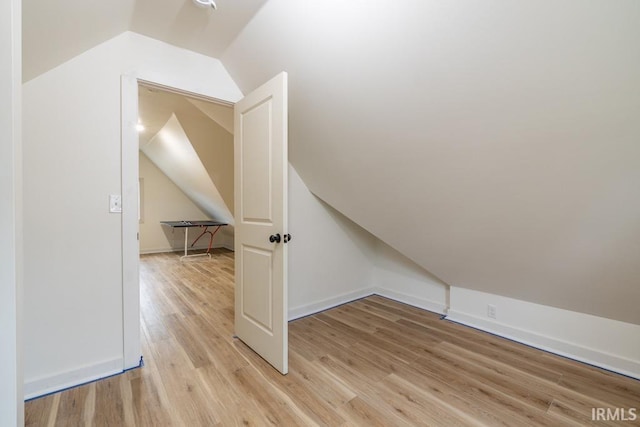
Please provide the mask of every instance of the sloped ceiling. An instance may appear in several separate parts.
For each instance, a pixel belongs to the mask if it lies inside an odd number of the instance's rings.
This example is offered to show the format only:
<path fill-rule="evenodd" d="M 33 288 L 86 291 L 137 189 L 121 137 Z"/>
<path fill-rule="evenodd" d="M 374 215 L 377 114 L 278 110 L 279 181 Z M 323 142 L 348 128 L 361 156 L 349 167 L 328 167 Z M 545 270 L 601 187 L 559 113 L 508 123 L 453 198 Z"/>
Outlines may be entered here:
<path fill-rule="evenodd" d="M 217 58 L 263 4 L 267 0 L 216 0 L 217 10 L 197 8 L 190 0 L 113 0 L 105 1 L 55 0 L 49 1 L 23 0 L 23 81 L 27 81 L 97 45 L 125 31 L 129 30 L 187 49 Z"/>
<path fill-rule="evenodd" d="M 23 81 L 27 81 L 97 45 L 127 30 L 134 10 L 134 0 L 87 1 L 83 0 L 58 0 L 52 1 L 22 0 L 23 12 L 22 34 L 23 54 Z"/>
<path fill-rule="evenodd" d="M 636 0 L 575 0 L 520 2 L 501 0 L 418 0 L 378 1 L 218 0 L 218 12 L 197 10 L 188 0 L 117 0 L 102 2 L 24 0 L 23 20 L 24 80 L 28 80 L 124 30 L 130 30 L 221 59 L 244 93 L 285 69 L 290 75 L 290 159 L 311 190 L 333 207 L 451 285 L 459 286 L 640 324 L 640 129 L 640 3 Z"/>
<path fill-rule="evenodd" d="M 175 116 L 180 129 L 178 133 L 182 132 L 200 160 L 224 203 L 224 209 L 228 212 L 233 212 L 234 205 L 233 200 L 233 135 L 222 126 L 218 121 L 227 122 L 230 115 L 233 123 L 233 108 L 231 107 L 193 99 L 180 94 L 172 93 L 144 86 L 139 86 L 139 121 L 145 128 L 139 135 L 139 142 L 141 149 L 153 140 L 165 140 L 158 135 L 162 129 L 167 128 L 169 120 Z M 211 115 L 205 114 L 202 110 L 210 110 L 216 113 Z M 157 165 L 162 170 L 167 168 L 161 165 Z M 176 156 L 176 161 L 184 156 Z"/>
<path fill-rule="evenodd" d="M 224 128 L 228 133 L 233 134 L 234 132 L 234 125 L 233 108 L 224 105 L 188 98 L 187 100 L 200 110 L 201 112 Z"/>
<path fill-rule="evenodd" d="M 639 324 L 640 278 L 640 47 L 640 2 L 633 0 L 511 2 L 502 0 L 402 0 L 394 2 L 269 0 L 222 56 L 223 62 L 245 94 L 283 69 L 290 74 L 290 159 L 310 189 L 323 200 L 449 284 Z"/>
<path fill-rule="evenodd" d="M 208 172 L 186 134 L 176 116 L 172 114 L 168 121 L 157 134 L 146 143 L 141 146 L 140 150 L 175 184 L 180 188 L 189 199 L 212 219 L 225 222 L 234 225 L 234 217 L 227 207 L 220 193 L 210 177 Z"/>

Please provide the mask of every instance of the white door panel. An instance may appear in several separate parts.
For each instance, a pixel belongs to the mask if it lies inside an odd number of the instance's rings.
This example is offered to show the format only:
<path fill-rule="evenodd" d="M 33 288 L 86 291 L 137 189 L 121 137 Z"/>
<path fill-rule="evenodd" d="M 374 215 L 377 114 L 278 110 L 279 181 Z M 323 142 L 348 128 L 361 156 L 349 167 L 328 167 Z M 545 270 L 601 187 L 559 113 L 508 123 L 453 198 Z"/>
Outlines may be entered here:
<path fill-rule="evenodd" d="M 235 308 L 235 327 L 237 336 L 277 369 L 284 374 L 288 372 L 287 305 L 287 246 L 284 239 L 287 227 L 287 73 L 281 73 L 237 103 L 235 107 L 235 136 L 235 211 L 236 215 L 235 242 L 236 273 Z"/>

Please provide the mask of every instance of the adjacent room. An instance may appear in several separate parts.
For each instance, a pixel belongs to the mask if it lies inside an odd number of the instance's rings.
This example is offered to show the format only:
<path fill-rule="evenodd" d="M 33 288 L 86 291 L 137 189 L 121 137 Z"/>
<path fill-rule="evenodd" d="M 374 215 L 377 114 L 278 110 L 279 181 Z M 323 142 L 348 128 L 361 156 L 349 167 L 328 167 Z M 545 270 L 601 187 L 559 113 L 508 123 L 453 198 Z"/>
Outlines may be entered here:
<path fill-rule="evenodd" d="M 400 0 L 396 2 L 265 0 L 121 0 L 106 2 L 11 0 L 0 6 L 1 155 L 0 322 L 0 425 L 182 425 L 187 426 L 274 425 L 487 426 L 640 425 L 640 4 L 635 0 L 560 1 L 550 2 Z M 207 229 L 197 221 L 214 221 Z"/>
<path fill-rule="evenodd" d="M 140 147 L 139 156 L 139 211 L 140 253 L 145 254 L 176 251 L 181 251 L 184 257 L 210 251 L 210 244 L 215 248 L 233 249 L 233 107 L 193 98 L 152 87 L 140 86 L 138 90 L 139 120 L 137 127 Z M 219 229 L 214 225 L 206 228 L 184 226 L 199 221 L 209 221 L 227 224 Z M 173 222 L 180 223 L 173 226 L 166 225 Z"/>

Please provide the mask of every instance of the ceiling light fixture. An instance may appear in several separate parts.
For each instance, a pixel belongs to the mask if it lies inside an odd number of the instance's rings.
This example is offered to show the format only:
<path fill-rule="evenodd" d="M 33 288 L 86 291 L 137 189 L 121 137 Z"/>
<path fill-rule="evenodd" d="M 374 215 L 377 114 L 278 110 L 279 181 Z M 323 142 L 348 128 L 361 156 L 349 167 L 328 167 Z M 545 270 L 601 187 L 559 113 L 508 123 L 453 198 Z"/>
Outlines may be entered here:
<path fill-rule="evenodd" d="M 210 7 L 214 9 L 214 10 L 218 8 L 214 0 L 192 0 L 195 5 L 202 8 L 206 8 Z"/>

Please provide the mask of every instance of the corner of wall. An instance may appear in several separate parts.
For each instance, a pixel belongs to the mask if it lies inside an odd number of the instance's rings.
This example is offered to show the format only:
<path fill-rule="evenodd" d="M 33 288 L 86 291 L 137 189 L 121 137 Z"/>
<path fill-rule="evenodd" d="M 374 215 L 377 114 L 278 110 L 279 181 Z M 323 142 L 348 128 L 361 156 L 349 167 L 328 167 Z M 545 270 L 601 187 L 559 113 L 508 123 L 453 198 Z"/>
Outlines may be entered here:
<path fill-rule="evenodd" d="M 441 314 L 446 312 L 449 286 L 320 200 L 311 193 L 293 167 L 290 167 L 289 198 L 290 231 L 294 238 L 290 247 L 290 305 L 289 316 L 290 320 L 308 315 L 375 294 Z"/>
<path fill-rule="evenodd" d="M 448 285 L 382 241 L 377 239 L 373 283 L 373 292 L 379 295 L 423 309 L 441 314 L 446 313 L 448 305 L 448 295 L 449 289 Z"/>
<path fill-rule="evenodd" d="M 308 315 L 370 295 L 373 270 L 373 256 L 375 252 L 375 240 L 370 234 L 327 205 L 311 193 L 293 167 L 289 166 L 289 232 L 293 237 L 289 247 L 289 320 Z"/>

